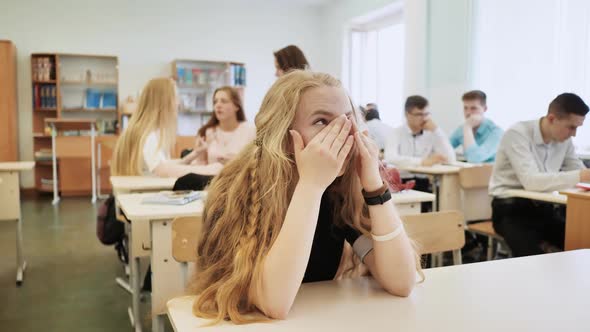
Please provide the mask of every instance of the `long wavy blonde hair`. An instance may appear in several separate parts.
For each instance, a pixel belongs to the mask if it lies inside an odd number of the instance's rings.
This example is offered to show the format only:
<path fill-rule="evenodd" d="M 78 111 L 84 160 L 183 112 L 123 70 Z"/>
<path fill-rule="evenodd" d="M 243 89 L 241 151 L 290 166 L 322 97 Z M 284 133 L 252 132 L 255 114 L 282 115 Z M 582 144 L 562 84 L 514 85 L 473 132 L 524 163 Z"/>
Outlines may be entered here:
<path fill-rule="evenodd" d="M 131 117 L 128 126 L 118 140 L 114 150 L 111 165 L 111 175 L 128 176 L 142 175 L 143 161 L 143 147 L 147 136 L 153 132 L 158 131 L 159 139 L 158 150 L 170 151 L 175 144 L 177 119 L 177 93 L 175 82 L 168 78 L 157 78 L 149 81 L 142 92 L 137 109 Z"/>
<path fill-rule="evenodd" d="M 253 280 L 260 282 L 265 257 L 280 232 L 298 177 L 291 140 L 288 132 L 293 122 L 302 94 L 309 89 L 325 86 L 340 87 L 339 81 L 327 74 L 296 70 L 279 78 L 266 94 L 256 118 L 257 137 L 255 141 L 246 146 L 234 160 L 227 164 L 210 185 L 203 216 L 203 227 L 198 249 L 197 272 L 191 281 L 190 290 L 199 295 L 193 305 L 193 311 L 196 316 L 213 319 L 213 324 L 227 318 L 237 324 L 265 320 L 260 314 L 251 314 L 257 311 L 251 292 Z M 331 184 L 327 191 L 333 204 L 334 221 L 345 223 L 363 232 L 367 232 L 369 223 L 368 211 L 361 193 L 361 186 L 356 172 L 355 163 L 351 162 L 343 175 Z"/>

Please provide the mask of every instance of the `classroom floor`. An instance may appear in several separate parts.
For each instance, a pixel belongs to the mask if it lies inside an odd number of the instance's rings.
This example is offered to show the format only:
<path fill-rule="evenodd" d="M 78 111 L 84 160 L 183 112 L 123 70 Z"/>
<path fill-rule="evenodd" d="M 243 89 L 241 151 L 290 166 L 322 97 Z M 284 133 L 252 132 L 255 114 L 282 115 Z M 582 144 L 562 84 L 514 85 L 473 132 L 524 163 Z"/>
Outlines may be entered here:
<path fill-rule="evenodd" d="M 26 200 L 22 202 L 24 250 L 27 263 L 24 283 L 21 287 L 15 287 L 15 229 L 12 223 L 0 222 L 0 330 L 16 332 L 25 331 L 132 331 L 126 311 L 130 301 L 130 295 L 116 284 L 114 278 L 125 274 L 113 247 L 104 246 L 97 239 L 95 234 L 97 205 L 92 205 L 89 198 L 63 198 L 58 206 L 53 206 L 49 197 L 35 200 Z M 143 326 L 148 332 L 151 328 L 151 319 L 149 315 L 149 296 L 147 300 L 142 306 Z"/>

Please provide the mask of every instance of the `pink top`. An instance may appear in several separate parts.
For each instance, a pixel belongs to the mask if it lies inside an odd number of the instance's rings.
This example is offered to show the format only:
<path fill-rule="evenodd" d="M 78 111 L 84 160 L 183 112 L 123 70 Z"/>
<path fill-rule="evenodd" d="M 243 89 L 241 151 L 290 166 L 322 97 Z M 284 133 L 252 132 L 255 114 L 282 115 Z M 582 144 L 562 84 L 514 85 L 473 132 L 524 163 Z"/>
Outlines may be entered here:
<path fill-rule="evenodd" d="M 206 156 L 199 156 L 199 163 L 212 164 L 218 162 L 223 164 L 230 159 L 234 158 L 242 149 L 246 145 L 255 139 L 256 133 L 255 125 L 245 122 L 241 122 L 235 130 L 227 132 L 222 130 L 217 126 L 217 127 L 207 129 L 205 137 L 207 145 L 207 151 Z"/>

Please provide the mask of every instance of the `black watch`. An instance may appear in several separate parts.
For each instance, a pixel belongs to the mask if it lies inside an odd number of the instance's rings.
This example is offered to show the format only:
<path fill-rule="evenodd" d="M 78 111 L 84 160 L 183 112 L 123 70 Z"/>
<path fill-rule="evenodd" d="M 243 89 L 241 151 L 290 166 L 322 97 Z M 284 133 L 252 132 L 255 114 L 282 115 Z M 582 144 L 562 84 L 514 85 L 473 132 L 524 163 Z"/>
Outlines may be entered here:
<path fill-rule="evenodd" d="M 381 195 L 370 197 L 365 196 L 365 192 L 363 189 L 363 196 L 366 204 L 369 205 L 381 205 L 390 200 L 392 196 L 390 191 L 388 187 Z"/>

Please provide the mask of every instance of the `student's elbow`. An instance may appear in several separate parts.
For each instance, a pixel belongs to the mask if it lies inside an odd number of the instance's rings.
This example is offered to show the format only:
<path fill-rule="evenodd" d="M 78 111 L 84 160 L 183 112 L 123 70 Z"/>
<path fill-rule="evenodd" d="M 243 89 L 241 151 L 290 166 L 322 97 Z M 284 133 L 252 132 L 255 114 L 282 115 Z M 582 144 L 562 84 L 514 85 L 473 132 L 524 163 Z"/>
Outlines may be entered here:
<path fill-rule="evenodd" d="M 408 297 L 414 289 L 415 283 L 414 281 L 411 282 L 407 281 L 409 282 L 398 283 L 400 284 L 389 285 L 385 285 L 384 289 L 390 294 L 395 296 L 402 297 Z"/>
<path fill-rule="evenodd" d="M 277 302 L 279 303 L 269 303 L 266 305 L 263 304 L 261 309 L 266 316 L 270 318 L 280 320 L 284 320 L 286 319 L 291 308 L 291 304 Z"/>

